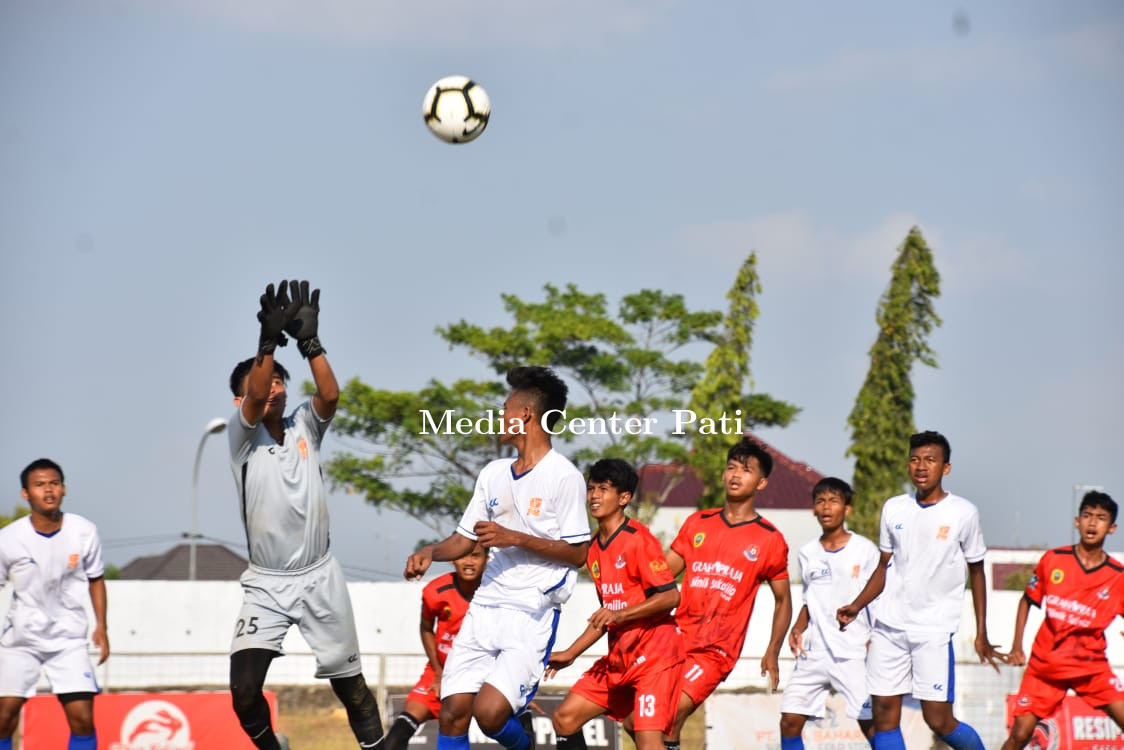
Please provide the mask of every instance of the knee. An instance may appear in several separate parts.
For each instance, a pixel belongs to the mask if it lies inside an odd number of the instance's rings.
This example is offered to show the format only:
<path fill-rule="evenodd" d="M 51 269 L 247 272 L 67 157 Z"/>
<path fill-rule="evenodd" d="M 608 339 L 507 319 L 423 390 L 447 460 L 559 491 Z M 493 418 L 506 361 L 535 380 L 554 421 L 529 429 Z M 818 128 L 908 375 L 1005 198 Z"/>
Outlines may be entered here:
<path fill-rule="evenodd" d="M 333 690 L 343 705 L 349 716 L 369 716 L 377 711 L 377 704 L 362 675 L 361 674 L 352 677 L 331 679 Z"/>
<path fill-rule="evenodd" d="M 439 725 L 441 733 L 447 736 L 459 736 L 467 733 L 471 715 L 472 701 L 457 700 L 463 696 L 455 696 L 450 699 L 443 700 L 438 717 Z"/>
<path fill-rule="evenodd" d="M 940 737 L 947 736 L 955 730 L 959 722 L 953 716 L 950 703 L 933 703 L 922 701 L 922 708 L 923 719 L 929 728 Z"/>
<path fill-rule="evenodd" d="M 235 714 L 241 717 L 254 709 L 257 705 L 259 701 L 264 700 L 264 695 L 261 689 L 255 685 L 243 683 L 232 683 L 230 687 L 231 691 L 232 705 Z"/>
<path fill-rule="evenodd" d="M 798 737 L 801 733 L 806 720 L 804 716 L 788 713 L 782 713 L 780 721 L 780 732 L 783 737 Z"/>
<path fill-rule="evenodd" d="M 577 718 L 564 702 L 553 715 L 552 720 L 553 728 L 556 736 L 565 737 L 572 735 L 581 729 L 581 725 L 577 723 Z"/>
<path fill-rule="evenodd" d="M 478 707 L 474 712 L 473 716 L 480 728 L 486 735 L 490 736 L 500 732 L 512 715 L 509 708 L 507 712 L 487 707 Z"/>
<path fill-rule="evenodd" d="M 6 705 L 0 705 L 0 739 L 5 739 L 9 738 L 14 734 L 18 724 L 19 714 L 19 704 L 13 708 Z"/>

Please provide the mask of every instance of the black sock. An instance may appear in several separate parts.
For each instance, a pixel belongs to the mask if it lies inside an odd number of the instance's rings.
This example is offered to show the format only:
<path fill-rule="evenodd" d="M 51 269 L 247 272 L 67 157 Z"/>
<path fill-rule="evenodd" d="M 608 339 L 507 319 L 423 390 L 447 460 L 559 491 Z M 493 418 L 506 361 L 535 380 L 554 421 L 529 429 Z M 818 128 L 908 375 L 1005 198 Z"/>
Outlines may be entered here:
<path fill-rule="evenodd" d="M 405 750 L 409 740 L 416 732 L 420 724 L 414 717 L 406 713 L 401 713 L 396 717 L 379 746 L 380 750 Z"/>
<path fill-rule="evenodd" d="M 560 750 L 564 748 L 567 750 L 587 750 L 587 746 L 582 729 L 573 734 L 566 736 L 558 736 L 556 739 L 556 745 Z"/>
<path fill-rule="evenodd" d="M 669 741 L 665 740 L 664 742 L 665 750 L 680 750 L 680 741 Z"/>

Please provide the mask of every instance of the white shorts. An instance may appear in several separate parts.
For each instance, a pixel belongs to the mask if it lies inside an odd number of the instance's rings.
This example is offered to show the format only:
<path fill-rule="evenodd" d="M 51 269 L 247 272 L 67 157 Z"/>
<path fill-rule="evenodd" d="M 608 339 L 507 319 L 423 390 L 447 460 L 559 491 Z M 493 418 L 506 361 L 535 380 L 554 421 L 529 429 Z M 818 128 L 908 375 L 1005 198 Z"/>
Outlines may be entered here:
<path fill-rule="evenodd" d="M 516 714 L 526 707 L 535 694 L 556 635 L 560 610 L 548 609 L 541 613 L 532 613 L 520 610 L 471 604 L 444 667 L 441 685 L 441 697 L 464 693 L 477 693 L 484 683 L 490 684 L 505 696 Z"/>
<path fill-rule="evenodd" d="M 290 627 L 296 624 L 317 660 L 316 678 L 333 678 L 355 676 L 362 671 L 352 606 L 342 570 L 333 556 L 327 555 L 310 567 L 291 572 L 267 571 L 251 566 L 240 578 L 245 598 L 236 622 L 231 652 L 254 648 L 265 649 L 282 653 L 282 642 Z"/>
<path fill-rule="evenodd" d="M 80 693 L 99 693 L 94 667 L 85 642 L 77 642 L 63 650 L 55 653 L 45 654 L 22 648 L 14 647 L 0 648 L 0 696 L 29 698 L 34 696 L 41 672 L 45 674 L 53 693 L 57 694 Z"/>
<path fill-rule="evenodd" d="M 955 678 L 955 663 L 951 633 L 909 633 L 889 627 L 879 622 L 872 628 L 870 645 L 867 658 L 867 687 L 872 696 L 888 696 L 910 694 L 922 701 L 952 702 L 954 698 Z"/>
<path fill-rule="evenodd" d="M 871 702 L 866 687 L 866 671 L 864 658 L 836 659 L 826 650 L 809 651 L 796 660 L 793 672 L 784 690 L 780 706 L 780 712 L 796 714 L 818 719 L 826 716 L 826 703 L 829 687 L 844 698 L 846 715 L 853 719 L 872 719 Z"/>

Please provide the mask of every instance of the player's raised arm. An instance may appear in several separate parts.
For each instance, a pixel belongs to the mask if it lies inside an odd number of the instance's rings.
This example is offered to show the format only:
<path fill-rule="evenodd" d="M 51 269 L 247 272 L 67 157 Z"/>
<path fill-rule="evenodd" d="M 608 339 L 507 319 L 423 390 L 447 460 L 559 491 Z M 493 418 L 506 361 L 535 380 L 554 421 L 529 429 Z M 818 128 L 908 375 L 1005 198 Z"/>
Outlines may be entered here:
<path fill-rule="evenodd" d="M 437 544 L 427 545 L 408 557 L 404 575 L 407 580 L 417 580 L 427 571 L 433 561 L 446 562 L 458 559 L 472 552 L 477 542 L 455 532 Z"/>
<path fill-rule="evenodd" d="M 264 415 L 271 390 L 271 384 L 274 374 L 274 353 L 277 346 L 287 343 L 283 331 L 297 309 L 288 302 L 288 281 L 281 281 L 277 290 L 270 283 L 260 298 L 260 308 L 257 317 L 261 326 L 257 354 L 251 366 L 239 407 L 244 418 L 249 425 L 257 425 Z"/>
<path fill-rule="evenodd" d="M 324 349 L 318 336 L 320 289 L 311 290 L 308 280 L 299 281 L 294 280 L 289 283 L 290 304 L 296 308 L 285 327 L 285 331 L 296 340 L 298 350 L 309 363 L 316 390 L 312 400 L 313 409 L 320 418 L 326 420 L 333 416 L 338 405 L 339 389 L 337 380 L 326 358 Z"/>
<path fill-rule="evenodd" d="M 534 536 L 507 528 L 498 523 L 490 521 L 481 521 L 476 523 L 473 530 L 481 544 L 487 547 L 519 547 L 547 559 L 566 564 L 578 568 L 585 564 L 590 542 L 569 543 L 563 540 L 552 540 Z"/>

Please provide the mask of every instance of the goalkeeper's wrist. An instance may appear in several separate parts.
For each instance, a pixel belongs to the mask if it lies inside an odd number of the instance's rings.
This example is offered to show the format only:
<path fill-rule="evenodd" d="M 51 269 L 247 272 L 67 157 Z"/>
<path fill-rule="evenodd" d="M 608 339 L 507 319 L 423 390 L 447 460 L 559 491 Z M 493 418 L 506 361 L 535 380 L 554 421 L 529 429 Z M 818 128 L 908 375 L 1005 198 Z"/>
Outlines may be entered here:
<path fill-rule="evenodd" d="M 318 336 L 314 336 L 306 339 L 301 339 L 297 341 L 297 346 L 298 350 L 303 357 L 310 360 L 325 354 L 325 350 L 322 346 Z"/>

